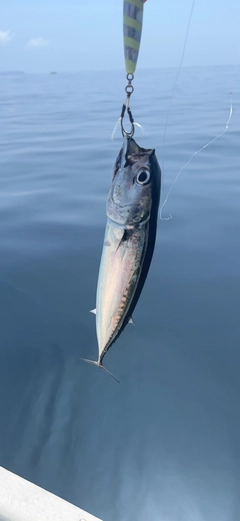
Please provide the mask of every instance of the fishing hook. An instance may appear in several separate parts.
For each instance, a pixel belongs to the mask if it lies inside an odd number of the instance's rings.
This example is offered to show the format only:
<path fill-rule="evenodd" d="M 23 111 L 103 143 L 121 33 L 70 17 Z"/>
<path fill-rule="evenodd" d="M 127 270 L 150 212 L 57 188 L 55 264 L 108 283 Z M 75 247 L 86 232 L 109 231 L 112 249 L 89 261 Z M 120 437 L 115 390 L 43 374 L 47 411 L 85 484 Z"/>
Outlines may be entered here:
<path fill-rule="evenodd" d="M 128 85 L 126 86 L 125 91 L 127 95 L 126 99 L 122 107 L 121 115 L 120 117 L 121 125 L 121 129 L 123 137 L 133 137 L 135 129 L 134 124 L 134 120 L 130 107 L 130 97 L 134 90 L 134 88 L 131 83 L 134 78 L 133 74 L 128 73 L 126 77 L 128 81 Z M 131 125 L 131 131 L 127 132 L 124 128 L 123 124 L 123 120 L 125 113 L 126 109 L 128 114 Z"/>

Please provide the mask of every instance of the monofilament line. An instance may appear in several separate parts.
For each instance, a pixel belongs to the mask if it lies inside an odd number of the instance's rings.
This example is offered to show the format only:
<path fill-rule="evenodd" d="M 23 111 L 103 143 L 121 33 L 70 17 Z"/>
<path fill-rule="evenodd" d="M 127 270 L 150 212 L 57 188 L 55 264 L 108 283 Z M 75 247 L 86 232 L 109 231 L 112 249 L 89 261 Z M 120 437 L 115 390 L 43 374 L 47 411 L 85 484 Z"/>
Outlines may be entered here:
<path fill-rule="evenodd" d="M 188 21 L 185 37 L 184 42 L 182 53 L 175 80 L 173 86 L 171 95 L 165 124 L 163 140 L 162 146 L 163 152 L 162 169 L 163 175 L 164 173 L 164 151 L 166 138 L 169 119 L 171 109 L 175 91 L 177 86 L 178 81 L 182 66 L 185 54 L 186 47 L 191 23 L 193 12 L 195 4 L 195 0 L 193 0 Z"/>
<path fill-rule="evenodd" d="M 167 202 L 171 192 L 177 181 L 179 176 L 181 173 L 189 164 L 196 155 L 212 144 L 217 140 L 223 136 L 228 129 L 231 119 L 233 110 L 232 105 L 232 100 L 230 100 L 230 107 L 229 116 L 226 124 L 224 130 L 211 140 L 199 149 L 193 153 L 189 159 L 178 172 L 171 186 L 163 203 L 160 208 L 160 219 L 163 220 L 168 220 L 172 218 L 173 217 L 170 213 L 168 217 L 162 217 L 162 211 Z M 231 97 L 231 92 L 230 95 Z"/>

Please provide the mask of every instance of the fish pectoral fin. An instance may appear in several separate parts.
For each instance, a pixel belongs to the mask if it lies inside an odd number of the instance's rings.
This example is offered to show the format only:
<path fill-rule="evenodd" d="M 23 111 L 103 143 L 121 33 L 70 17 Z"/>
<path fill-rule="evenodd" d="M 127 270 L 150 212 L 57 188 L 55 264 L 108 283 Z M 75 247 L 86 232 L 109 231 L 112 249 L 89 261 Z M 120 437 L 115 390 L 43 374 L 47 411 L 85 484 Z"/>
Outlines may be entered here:
<path fill-rule="evenodd" d="M 117 252 L 119 248 L 122 244 L 123 242 L 127 241 L 128 237 L 128 233 L 126 228 L 124 228 L 122 233 L 122 237 L 121 237 L 115 253 Z"/>
<path fill-rule="evenodd" d="M 128 321 L 128 324 L 133 324 L 131 325 L 135 326 L 135 324 L 132 317 L 130 317 Z"/>
<path fill-rule="evenodd" d="M 79 359 L 89 364 L 94 365 L 102 369 L 111 376 L 114 380 L 120 384 L 120 381 L 107 369 L 106 368 L 101 362 L 97 361 L 95 361 L 83 358 L 80 357 Z"/>
<path fill-rule="evenodd" d="M 90 311 L 90 312 L 96 315 L 96 308 L 91 310 Z"/>

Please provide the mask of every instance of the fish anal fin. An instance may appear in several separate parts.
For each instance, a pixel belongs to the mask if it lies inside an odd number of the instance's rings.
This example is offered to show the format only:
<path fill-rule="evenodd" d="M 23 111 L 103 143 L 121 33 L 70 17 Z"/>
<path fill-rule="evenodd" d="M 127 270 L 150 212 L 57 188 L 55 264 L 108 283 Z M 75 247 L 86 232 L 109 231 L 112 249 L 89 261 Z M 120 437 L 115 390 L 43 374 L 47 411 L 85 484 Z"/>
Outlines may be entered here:
<path fill-rule="evenodd" d="M 133 324 L 131 325 L 135 326 L 135 324 L 132 317 L 130 317 L 128 321 L 128 324 Z"/>
<path fill-rule="evenodd" d="M 92 313 L 96 315 L 96 308 L 91 310 L 90 309 L 90 313 Z"/>

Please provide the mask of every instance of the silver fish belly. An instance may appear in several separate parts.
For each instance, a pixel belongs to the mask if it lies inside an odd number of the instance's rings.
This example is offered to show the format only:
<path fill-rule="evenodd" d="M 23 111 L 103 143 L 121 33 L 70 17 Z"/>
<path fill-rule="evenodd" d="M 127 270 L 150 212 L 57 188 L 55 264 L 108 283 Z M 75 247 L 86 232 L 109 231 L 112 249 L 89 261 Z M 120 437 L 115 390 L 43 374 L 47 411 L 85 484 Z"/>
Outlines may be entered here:
<path fill-rule="evenodd" d="M 155 155 L 155 151 L 139 147 L 132 137 L 127 137 L 126 149 L 122 148 L 116 162 L 111 186 L 107 202 L 107 221 L 102 254 L 97 287 L 96 310 L 96 325 L 99 353 L 98 360 L 93 363 L 106 370 L 102 363 L 105 354 L 129 322 L 142 290 L 150 266 L 155 244 L 160 196 L 161 172 Z"/>

